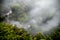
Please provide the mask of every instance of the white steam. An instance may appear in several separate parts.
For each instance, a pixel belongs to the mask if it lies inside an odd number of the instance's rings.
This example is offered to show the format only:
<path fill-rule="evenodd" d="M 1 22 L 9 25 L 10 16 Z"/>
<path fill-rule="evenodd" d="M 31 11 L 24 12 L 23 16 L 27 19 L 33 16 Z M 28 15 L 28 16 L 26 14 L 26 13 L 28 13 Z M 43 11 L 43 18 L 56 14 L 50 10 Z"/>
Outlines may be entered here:
<path fill-rule="evenodd" d="M 21 24 L 19 21 L 17 21 L 11 20 L 13 21 L 10 20 L 11 25 L 12 24 L 16 24 L 18 28 L 19 27 L 20 28 L 21 27 L 26 29 L 27 30 L 31 31 L 32 33 L 35 32 L 33 33 L 37 32 L 41 32 L 39 31 L 44 32 L 45 32 L 50 30 L 57 26 L 59 22 L 59 15 L 60 17 L 59 13 L 60 13 L 58 9 L 59 9 L 58 6 L 58 0 L 5 0 L 4 2 L 6 7 L 11 8 L 9 7 L 14 6 L 11 4 L 18 3 L 20 5 L 21 3 L 22 8 L 21 6 L 23 13 L 25 9 L 27 6 L 30 8 L 32 8 L 28 11 L 27 12 L 29 15 L 28 19 L 29 17 L 28 22 L 24 23 Z M 31 27 L 32 24 L 33 27 Z M 18 16 L 17 14 L 16 16 Z M 30 6 L 31 7 L 29 7 L 29 6 Z M 28 8 L 27 7 L 27 9 L 28 9 Z"/>

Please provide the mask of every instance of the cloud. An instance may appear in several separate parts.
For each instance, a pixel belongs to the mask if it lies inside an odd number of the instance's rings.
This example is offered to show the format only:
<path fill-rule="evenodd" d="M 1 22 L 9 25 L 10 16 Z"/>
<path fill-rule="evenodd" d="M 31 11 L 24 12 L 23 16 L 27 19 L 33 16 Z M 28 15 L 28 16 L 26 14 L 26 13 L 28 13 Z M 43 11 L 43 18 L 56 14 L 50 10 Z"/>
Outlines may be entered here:
<path fill-rule="evenodd" d="M 18 21 L 15 21 L 14 20 L 12 21 L 10 20 L 10 23 L 15 24 L 20 27 L 20 25 L 23 25 L 23 28 L 27 29 L 28 30 L 29 29 L 33 30 L 31 32 L 33 32 L 34 31 L 34 34 L 35 32 L 42 31 L 42 32 L 48 31 L 54 28 L 54 27 L 58 26 L 59 23 L 60 23 L 59 18 L 60 16 L 59 13 L 60 13 L 59 11 L 60 11 L 59 9 L 60 9 L 59 7 L 60 7 L 60 5 L 58 5 L 59 3 L 58 0 L 26 0 L 24 1 L 24 0 L 10 0 L 9 2 L 8 0 L 5 0 L 4 4 L 5 3 L 5 6 L 7 6 L 8 8 L 11 8 L 12 4 L 16 3 L 21 4 L 22 6 L 21 8 L 23 8 L 23 10 L 21 9 L 21 11 L 18 11 L 16 10 L 17 12 L 21 12 L 22 11 L 24 13 L 25 8 L 28 9 L 26 12 L 28 13 L 28 19 L 26 23 L 24 23 L 22 22 L 22 24 L 21 24 L 21 22 Z M 34 29 L 31 28 L 30 26 L 31 26 L 32 23 L 35 26 L 33 27 Z M 15 16 L 19 16 L 18 13 L 17 13 L 17 15 L 16 14 L 14 14 Z M 31 9 L 29 9 L 30 7 Z M 29 10 L 29 11 L 28 11 Z M 14 18 L 15 18 L 15 17 Z M 13 19 L 13 18 L 12 18 Z"/>

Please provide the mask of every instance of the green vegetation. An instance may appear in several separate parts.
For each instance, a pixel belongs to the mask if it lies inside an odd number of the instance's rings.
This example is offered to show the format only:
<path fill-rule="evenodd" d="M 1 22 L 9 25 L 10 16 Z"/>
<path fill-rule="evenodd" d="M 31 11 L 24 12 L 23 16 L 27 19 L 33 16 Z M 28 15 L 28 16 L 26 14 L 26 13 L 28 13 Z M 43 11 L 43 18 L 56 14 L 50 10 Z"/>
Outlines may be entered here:
<path fill-rule="evenodd" d="M 20 28 L 20 29 L 15 26 L 13 26 L 7 23 L 0 23 L 0 40 L 32 40 L 32 39 L 31 35 L 22 28 Z"/>
<path fill-rule="evenodd" d="M 38 33 L 33 36 L 26 31 L 26 30 L 22 28 L 18 28 L 15 26 L 13 26 L 7 23 L 4 23 L 0 22 L 0 40 L 56 40 L 60 39 L 60 29 L 59 27 L 56 31 L 55 29 L 55 32 L 54 32 L 49 35 L 44 35 L 46 36 L 42 35 L 44 34 Z"/>

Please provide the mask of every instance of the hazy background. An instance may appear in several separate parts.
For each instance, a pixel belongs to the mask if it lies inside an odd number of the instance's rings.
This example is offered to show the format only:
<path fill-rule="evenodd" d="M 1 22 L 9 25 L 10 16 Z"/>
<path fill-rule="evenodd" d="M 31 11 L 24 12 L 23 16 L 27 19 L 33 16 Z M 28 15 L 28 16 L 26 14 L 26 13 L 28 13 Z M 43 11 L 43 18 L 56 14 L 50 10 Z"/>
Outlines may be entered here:
<path fill-rule="evenodd" d="M 7 14 L 11 9 L 12 13 L 12 14 L 7 17 L 6 20 L 10 23 L 14 25 L 14 23 L 17 27 L 22 28 L 20 27 L 24 28 L 32 33 L 41 32 L 46 32 L 52 29 L 53 29 L 59 25 L 60 21 L 60 0 L 2 0 L 1 2 L 0 0 L 0 4 L 4 4 L 1 6 L 2 12 L 1 10 L 1 15 L 3 15 Z"/>

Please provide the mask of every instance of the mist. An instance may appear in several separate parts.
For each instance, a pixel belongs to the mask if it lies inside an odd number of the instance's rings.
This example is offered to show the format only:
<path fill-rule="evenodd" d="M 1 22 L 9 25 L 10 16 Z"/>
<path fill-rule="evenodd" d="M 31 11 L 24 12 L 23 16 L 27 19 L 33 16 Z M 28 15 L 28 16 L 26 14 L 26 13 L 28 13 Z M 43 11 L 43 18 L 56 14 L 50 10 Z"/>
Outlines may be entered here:
<path fill-rule="evenodd" d="M 12 13 L 14 16 L 15 17 L 9 16 L 8 17 L 6 20 L 8 20 L 8 22 L 14 26 L 15 25 L 19 28 L 23 28 L 27 30 L 32 33 L 41 32 L 45 32 L 49 31 L 50 33 L 50 30 L 55 28 L 56 27 L 57 27 L 60 22 L 59 17 L 60 17 L 59 13 L 60 15 L 60 4 L 59 6 L 60 3 L 58 1 L 60 0 L 7 0 L 3 1 L 4 8 L 5 6 L 6 8 L 6 10 L 11 11 L 12 11 Z M 26 20 L 28 21 L 24 22 L 21 20 L 14 20 L 14 18 L 21 18 L 18 16 L 22 14 L 23 13 L 27 13 L 27 15 L 26 15 L 28 19 Z M 16 10 L 12 10 L 12 8 L 14 4 L 16 5 L 20 7 Z M 17 4 L 15 4 L 15 3 L 16 3 Z M 3 14 L 4 16 L 4 13 Z M 7 14 L 7 13 L 6 12 L 6 14 Z M 23 14 L 23 16 L 24 16 L 24 15 Z"/>

